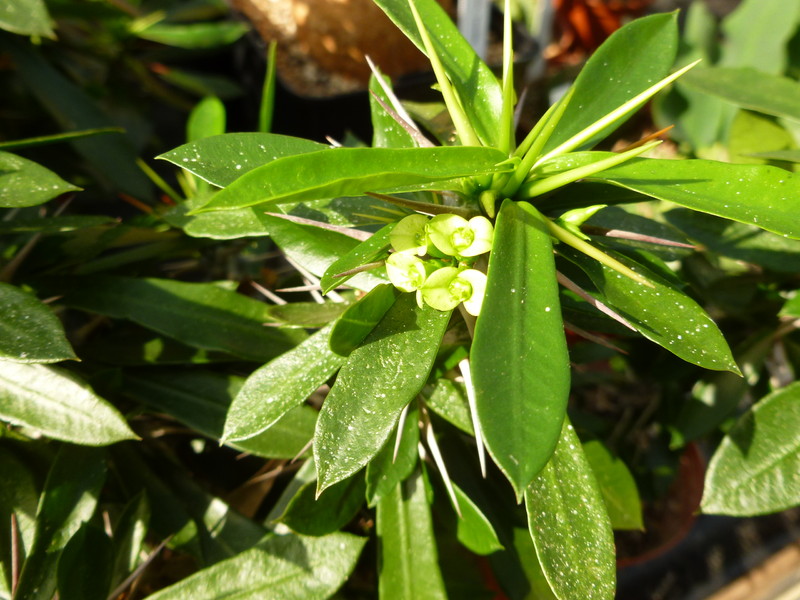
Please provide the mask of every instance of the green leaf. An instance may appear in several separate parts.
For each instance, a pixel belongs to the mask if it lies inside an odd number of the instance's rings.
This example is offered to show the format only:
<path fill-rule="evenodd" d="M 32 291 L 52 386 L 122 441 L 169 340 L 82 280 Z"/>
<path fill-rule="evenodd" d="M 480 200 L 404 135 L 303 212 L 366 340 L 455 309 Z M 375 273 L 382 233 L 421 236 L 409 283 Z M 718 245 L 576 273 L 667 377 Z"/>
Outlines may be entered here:
<path fill-rule="evenodd" d="M 250 208 L 221 212 L 210 212 L 194 215 L 186 214 L 207 202 L 208 196 L 202 193 L 170 209 L 163 214 L 164 220 L 174 227 L 182 229 L 188 236 L 223 240 L 250 237 L 261 237 L 270 235 L 266 225 L 262 220 L 263 211 Z M 206 182 L 202 184 L 208 186 Z"/>
<path fill-rule="evenodd" d="M 551 240 L 541 215 L 527 203 L 506 200 L 498 215 L 492 252 L 489 259 L 487 288 L 481 313 L 477 321 L 471 353 L 472 373 L 475 388 L 477 413 L 488 451 L 512 484 L 518 498 L 550 458 L 560 435 L 570 384 L 569 360 L 561 315 Z"/>
<path fill-rule="evenodd" d="M 780 316 L 785 316 L 797 318 L 800 318 L 800 291 L 795 291 L 793 296 L 787 301 L 783 307 L 780 312 Z"/>
<path fill-rule="evenodd" d="M 43 0 L 3 0 L 0 4 L 0 28 L 20 35 L 33 36 L 40 36 L 54 39 L 56 37 L 51 25 L 51 20 Z"/>
<path fill-rule="evenodd" d="M 593 440 L 583 444 L 583 451 L 599 486 L 612 528 L 616 530 L 643 530 L 642 508 L 637 487 L 630 471 L 622 460 L 612 455 L 610 451 L 599 441 Z"/>
<path fill-rule="evenodd" d="M 178 48 L 193 49 L 215 48 L 233 43 L 239 39 L 251 29 L 245 22 L 231 21 L 223 21 L 221 22 L 211 22 L 187 24 L 155 24 L 142 31 L 138 31 L 136 35 L 141 38 Z"/>
<path fill-rule="evenodd" d="M 344 533 L 337 533 L 316 538 L 291 535 L 272 535 L 253 548 L 211 567 L 204 569 L 185 579 L 148 597 L 147 600 L 184 600 L 189 597 L 198 600 L 221 600 L 234 597 L 238 600 L 260 600 L 266 597 L 288 600 L 324 600 L 332 596 L 352 572 L 366 539 Z"/>
<path fill-rule="evenodd" d="M 682 83 L 694 89 L 720 97 L 729 102 L 741 107 L 771 115 L 800 121 L 800 83 L 792 79 L 777 75 L 773 75 L 751 68 L 708 68 L 695 70 L 686 75 Z"/>
<path fill-rule="evenodd" d="M 382 449 L 367 466 L 366 473 L 366 496 L 369 507 L 373 507 L 382 498 L 386 495 L 393 492 L 399 483 L 410 476 L 417 463 L 419 438 L 419 414 L 417 404 L 412 401 L 404 422 L 396 457 L 395 456 L 395 436 L 390 437 Z"/>
<path fill-rule="evenodd" d="M 381 557 L 378 577 L 379 597 L 388 600 L 445 600 L 447 596 L 437 560 L 437 553 L 430 508 L 426 496 L 423 475 L 419 469 L 413 476 L 396 486 L 392 492 L 384 496 L 377 505 L 376 529 Z"/>
<path fill-rule="evenodd" d="M 800 212 L 800 177 L 776 167 L 756 165 L 736 165 L 704 160 L 679 160 L 633 159 L 628 162 L 597 174 L 592 179 L 623 187 L 662 200 L 666 200 L 691 209 L 749 224 L 789 237 L 800 238 L 800 221 L 794 217 Z M 582 160 L 598 153 L 571 154 L 573 160 Z"/>
<path fill-rule="evenodd" d="M 100 490 L 106 479 L 105 453 L 101 450 L 79 446 L 63 445 L 51 467 L 39 505 L 36 517 L 36 532 L 33 546 L 22 569 L 15 597 L 33 600 L 50 600 L 56 588 L 56 565 L 60 555 L 72 537 L 94 514 Z"/>
<path fill-rule="evenodd" d="M 488 555 L 503 548 L 491 523 L 476 504 L 457 485 L 453 484 L 453 488 L 462 514 L 457 520 L 457 538 L 466 548 L 479 555 Z"/>
<path fill-rule="evenodd" d="M 307 336 L 304 332 L 294 329 L 279 329 L 263 325 L 271 320 L 268 305 L 213 284 L 191 283 L 162 279 L 115 277 L 99 277 L 86 280 L 75 286 L 64 299 L 64 303 L 72 307 L 113 317 L 128 319 L 148 328 L 176 339 L 188 345 L 209 350 L 220 350 L 250 360 L 267 361 L 293 347 Z"/>
<path fill-rule="evenodd" d="M 109 403 L 95 394 L 86 384 L 65 371 L 42 365 L 32 365 L 0 360 L 0 418 L 9 422 L 33 428 L 54 439 L 92 446 L 111 444 L 118 441 L 137 438 L 121 414 Z"/>
<path fill-rule="evenodd" d="M 285 304 L 278 304 L 271 306 L 270 313 L 275 320 L 288 327 L 313 328 L 320 328 L 338 319 L 353 304 L 347 301 L 341 302 L 330 301 L 322 303 L 312 302 L 293 302 Z"/>
<path fill-rule="evenodd" d="M 393 430 L 403 409 L 421 390 L 429 374 L 450 317 L 450 312 L 441 312 L 426 306 L 419 309 L 413 294 L 402 294 L 358 349 L 353 351 L 340 372 L 320 412 L 315 435 L 314 453 L 317 466 L 319 491 L 352 475 L 374 458 Z"/>
<path fill-rule="evenodd" d="M 427 386 L 423 392 L 426 404 L 431 410 L 457 428 L 470 435 L 474 435 L 474 431 L 465 387 L 463 383 L 457 383 L 447 379 L 438 379 L 434 386 Z"/>
<path fill-rule="evenodd" d="M 113 547 L 111 541 L 104 531 L 96 526 L 85 523 L 70 540 L 59 558 L 57 570 L 59 600 L 105 600 L 110 592 L 111 574 L 113 559 Z"/>
<path fill-rule="evenodd" d="M 728 152 L 733 162 L 741 164 L 769 164 L 767 159 L 758 156 L 763 151 L 768 153 L 777 152 L 784 152 L 789 148 L 795 147 L 795 142 L 792 134 L 783 127 L 775 118 L 744 110 L 738 110 L 731 126 L 728 142 Z M 784 167 L 784 165 L 771 163 L 775 166 Z M 793 170 L 789 168 L 785 170 Z"/>
<path fill-rule="evenodd" d="M 215 373 L 210 371 L 168 369 L 126 370 L 123 380 L 122 393 L 158 411 L 172 416 L 192 429 L 217 440 L 222 438 L 226 415 L 233 399 L 241 389 L 245 379 Z M 227 445 L 260 456 L 272 458 L 293 458 L 301 451 L 312 437 L 317 414 L 315 410 L 298 402 L 275 419 L 268 431 L 260 431 L 245 439 Z"/>
<path fill-rule="evenodd" d="M 650 270 L 616 254 L 612 255 L 635 272 L 647 278 L 652 286 L 645 286 L 582 254 L 568 248 L 560 248 L 559 253 L 578 265 L 590 277 L 600 294 L 600 299 L 628 320 L 633 327 L 648 339 L 660 345 L 682 359 L 707 369 L 729 371 L 739 374 L 739 369 L 731 354 L 730 348 L 715 323 L 702 308 L 690 297 L 666 284 Z"/>
<path fill-rule="evenodd" d="M 345 196 L 360 196 L 368 192 L 391 191 L 402 186 L 416 186 L 505 170 L 497 165 L 508 158 L 494 148 L 460 147 L 445 147 L 389 149 L 385 148 L 335 148 L 280 158 L 245 174 L 212 197 L 211 201 L 198 210 L 226 210 L 259 205 L 265 208 L 298 201 Z"/>
<path fill-rule="evenodd" d="M 11 567 L 13 559 L 19 560 L 22 565 L 32 547 L 35 530 L 35 517 L 39 497 L 34 472 L 11 451 L 5 448 L 0 448 L 0 514 L 6 515 L 5 522 L 0 524 L 0 593 L 5 591 L 10 596 Z M 17 536 L 16 542 L 18 555 L 12 559 L 12 534 Z M 11 528 L 11 515 L 16 518 L 17 531 L 13 534 Z"/>
<path fill-rule="evenodd" d="M 616 571 L 614 541 L 612 529 L 602 496 L 582 449 L 580 442 L 571 425 L 565 420 L 562 434 L 552 458 L 526 491 L 525 496 L 530 531 L 543 572 L 555 595 L 561 600 L 614 599 Z"/>
<path fill-rule="evenodd" d="M 280 520 L 296 533 L 314 536 L 322 536 L 335 532 L 349 523 L 364 503 L 365 483 L 363 474 L 357 474 L 326 489 L 317 499 L 315 482 L 308 482 L 292 499 Z"/>
<path fill-rule="evenodd" d="M 665 77 L 674 63 L 678 45 L 677 26 L 677 13 L 654 15 L 635 20 L 615 32 L 592 56 L 581 71 L 574 84 L 574 94 L 558 125 L 543 149 L 543 154 L 553 149 Z M 590 147 L 600 139 L 604 138 L 626 120 L 622 118 L 588 142 L 585 147 Z"/>
<path fill-rule="evenodd" d="M 247 132 L 249 133 L 232 133 L 195 140 L 157 157 L 187 170 L 204 180 L 218 187 L 225 187 L 246 173 L 278 158 L 327 149 L 327 146 L 309 140 L 276 134 Z"/>
<path fill-rule="evenodd" d="M 77 358 L 66 338 L 62 324 L 49 308 L 44 305 L 35 297 L 9 284 L 0 283 L 0 303 L 4 308 L 0 321 L 0 357 L 20 362 L 31 363 L 48 363 Z"/>
<path fill-rule="evenodd" d="M 397 223 L 390 223 L 379 230 L 366 240 L 362 242 L 329 266 L 322 278 L 320 284 L 323 293 L 325 294 L 346 282 L 353 275 L 335 276 L 366 264 L 374 262 L 385 257 L 390 246 L 389 236 Z"/>
<path fill-rule="evenodd" d="M 36 136 L 0 142 L 0 150 L 12 150 L 20 148 L 27 148 L 74 140 L 97 135 L 101 135 L 111 133 L 123 133 L 126 131 L 119 127 L 102 127 L 100 128 L 88 129 L 54 134 L 48 135 Z"/>
<path fill-rule="evenodd" d="M 364 339 L 376 326 L 395 302 L 399 293 L 391 284 L 382 284 L 375 287 L 356 303 L 349 307 L 335 324 L 330 335 L 330 349 L 337 354 L 346 357 L 361 344 Z"/>
<path fill-rule="evenodd" d="M 316 333 L 294 348 L 256 370 L 248 378 L 232 402 L 225 421 L 223 439 L 235 441 L 246 440 L 268 429 L 285 413 L 302 403 L 340 368 L 346 359 L 330 350 L 329 340 L 333 324 Z"/>
<path fill-rule="evenodd" d="M 106 225 L 112 225 L 116 222 L 111 216 L 75 216 L 34 218 L 12 218 L 0 223 L 0 234 L 35 233 L 40 233 L 44 235 L 50 235 L 64 233 Z"/>
<path fill-rule="evenodd" d="M 58 71 L 35 50 L 32 45 L 4 36 L 0 43 L 0 47 L 10 52 L 17 74 L 33 95 L 66 131 L 105 128 L 116 124 L 84 92 Z M 145 199 L 151 196 L 152 184 L 136 164 L 136 152 L 130 139 L 123 135 L 85 137 L 71 142 L 76 151 L 84 157 L 97 180 L 112 189 L 118 189 L 138 198 Z"/>
<path fill-rule="evenodd" d="M 209 96 L 200 101 L 194 108 L 190 114 L 187 126 L 187 139 L 190 143 L 201 139 L 224 134 L 226 127 L 226 113 L 224 104 L 217 98 L 213 96 Z"/>
<path fill-rule="evenodd" d="M 472 126 L 485 146 L 496 147 L 499 138 L 502 103 L 502 90 L 495 75 L 479 57 L 460 33 L 450 17 L 435 0 L 414 0 L 414 4 L 432 39 L 436 52 L 451 82 L 458 92 L 464 110 Z M 407 0 L 376 0 L 376 3 L 421 51 L 426 52 Z"/>
<path fill-rule="evenodd" d="M 227 100 L 240 97 L 244 94 L 243 88 L 231 78 L 225 75 L 217 75 L 202 71 L 188 71 L 173 66 L 156 72 L 157 77 L 172 85 L 182 89 L 190 94 L 200 97 L 215 96 L 223 100 Z"/>
<path fill-rule="evenodd" d="M 391 106 L 390 100 L 377 79 L 374 73 L 370 79 L 369 86 L 370 98 L 369 96 L 371 120 L 373 131 L 372 147 L 392 148 L 415 147 L 418 145 L 411 136 L 381 105 L 375 97 L 379 98 L 386 104 Z M 381 76 L 384 80 L 384 84 L 391 89 L 391 82 L 389 78 Z"/>
<path fill-rule="evenodd" d="M 113 588 L 122 582 L 136 567 L 140 559 L 140 555 L 147 532 L 151 513 L 147 495 L 141 490 L 126 505 L 118 519 L 114 531 L 114 561 L 111 584 Z"/>
<path fill-rule="evenodd" d="M 65 181 L 53 172 L 34 162 L 10 153 L 0 151 L 0 207 L 23 207 L 40 205 L 67 192 L 77 191 L 81 189 Z"/>
<path fill-rule="evenodd" d="M 800 382 L 796 382 L 761 399 L 742 417 L 723 440 L 710 461 L 706 477 L 701 509 L 704 513 L 740 516 L 752 516 L 780 511 L 800 504 L 800 483 L 796 475 L 800 470 L 800 439 L 797 434 L 800 429 Z"/>
<path fill-rule="evenodd" d="M 800 150 L 773 150 L 763 152 L 753 153 L 751 156 L 765 159 L 766 160 L 790 162 L 791 163 L 800 163 Z"/>

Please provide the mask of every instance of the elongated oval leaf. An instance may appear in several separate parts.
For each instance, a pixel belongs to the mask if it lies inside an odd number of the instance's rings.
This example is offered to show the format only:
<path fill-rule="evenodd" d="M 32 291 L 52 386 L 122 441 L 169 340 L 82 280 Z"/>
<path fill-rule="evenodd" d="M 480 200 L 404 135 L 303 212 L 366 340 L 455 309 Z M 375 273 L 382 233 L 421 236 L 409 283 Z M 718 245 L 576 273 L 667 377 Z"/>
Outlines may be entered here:
<path fill-rule="evenodd" d="M 335 324 L 330 335 L 330 347 L 333 352 L 342 356 L 348 356 L 364 339 L 375 327 L 395 302 L 398 295 L 398 290 L 389 284 L 382 284 L 377 286 L 356 303 L 349 307 Z"/>
<path fill-rule="evenodd" d="M 44 0 L 16 0 L 12 2 L 3 2 L 0 6 L 0 28 L 20 35 L 39 36 L 55 38 L 55 34 L 51 26 L 50 19 Z"/>
<path fill-rule="evenodd" d="M 565 420 L 562 436 L 550 461 L 537 476 L 525 494 L 530 533 L 545 577 L 559 600 L 610 600 L 614 599 L 616 572 L 614 538 L 605 505 L 589 464 L 582 451 L 580 442 L 571 425 Z"/>
<path fill-rule="evenodd" d="M 594 53 L 581 71 L 574 85 L 574 94 L 558 125 L 545 146 L 544 152 L 551 150 L 665 77 L 674 63 L 678 45 L 677 26 L 677 13 L 655 15 L 635 20 L 617 31 Z M 594 141 L 602 139 L 626 120 L 621 119 L 596 137 Z M 591 140 L 586 146 L 592 146 Z"/>
<path fill-rule="evenodd" d="M 312 393 L 338 370 L 345 361 L 345 357 L 334 353 L 329 346 L 329 338 L 334 325 L 329 325 L 300 344 L 252 373 L 234 399 L 227 414 L 223 438 L 235 441 L 250 438 L 267 429 L 288 411 L 305 401 Z"/>
<path fill-rule="evenodd" d="M 185 24 L 155 24 L 137 33 L 138 37 L 170 46 L 180 48 L 192 49 L 203 48 L 213 48 L 233 43 L 244 35 L 251 28 L 243 22 L 233 21 L 224 21 L 220 22 L 212 22 Z"/>
<path fill-rule="evenodd" d="M 32 365 L 0 360 L 0 419 L 37 429 L 50 438 L 86 445 L 105 445 L 127 439 L 137 439 L 122 415 L 109 403 L 95 394 L 86 384 L 63 371 L 42 365 Z"/>
<path fill-rule="evenodd" d="M 273 535 L 251 549 L 199 572 L 167 588 L 149 596 L 146 600 L 220 600 L 234 598 L 238 600 L 261 600 L 265 598 L 279 598 L 283 600 L 324 600 L 331 597 L 344 582 L 355 566 L 366 539 L 344 533 L 337 533 L 322 537 L 308 537 L 292 535 Z"/>
<path fill-rule="evenodd" d="M 453 488 L 462 514 L 457 520 L 457 538 L 463 545 L 473 552 L 480 555 L 488 555 L 503 549 L 492 524 L 480 509 L 464 491 L 460 489 L 457 485 L 453 484 Z"/>
<path fill-rule="evenodd" d="M 50 363 L 75 358 L 75 354 L 66 338 L 63 327 L 57 317 L 35 297 L 9 284 L 0 283 L 0 305 L 4 307 L 0 319 L 0 357 L 20 362 L 37 363 Z"/>
<path fill-rule="evenodd" d="M 0 453 L 0 513 L 9 516 L 14 515 L 17 526 L 17 558 L 22 564 L 32 547 L 35 531 L 35 518 L 39 497 L 35 475 L 30 466 L 21 461 L 10 448 L 1 448 Z M 4 572 L 0 577 L 0 591 L 4 588 L 5 576 L 5 567 L 12 564 L 12 540 L 11 517 L 7 523 L 0 524 L 0 562 L 3 566 Z"/>
<path fill-rule="evenodd" d="M 489 261 L 487 286 L 482 310 L 476 324 L 471 356 L 477 411 L 487 449 L 512 484 L 518 497 L 550 458 L 560 435 L 570 384 L 569 360 L 562 321 L 551 241 L 541 215 L 528 205 L 507 200 L 502 206 L 497 220 L 493 247 Z"/>
<path fill-rule="evenodd" d="M 262 362 L 281 354 L 307 337 L 302 330 L 265 327 L 265 323 L 272 321 L 266 304 L 213 284 L 189 283 L 163 279 L 142 279 L 122 277 L 100 277 L 86 280 L 75 286 L 64 299 L 65 303 L 76 308 L 117 318 L 125 318 L 194 347 L 224 351 L 243 358 Z"/>
<path fill-rule="evenodd" d="M 648 269 L 619 255 L 612 256 L 650 281 L 651 286 L 646 286 L 570 248 L 560 248 L 559 253 L 578 265 L 588 275 L 600 293 L 600 299 L 627 319 L 634 328 L 647 338 L 665 348 L 682 359 L 707 369 L 739 373 L 739 369 L 734 360 L 727 342 L 712 319 L 692 298 L 668 285 Z"/>
<path fill-rule="evenodd" d="M 246 173 L 269 162 L 283 157 L 326 149 L 327 146 L 309 140 L 276 134 L 247 132 L 249 133 L 232 133 L 200 139 L 183 145 L 158 157 L 187 170 L 204 180 L 219 187 L 225 187 Z"/>
<path fill-rule="evenodd" d="M 200 211 L 232 209 L 258 205 L 268 206 L 306 200 L 344 196 L 360 196 L 368 192 L 380 192 L 403 186 L 414 186 L 468 176 L 484 174 L 504 169 L 496 166 L 507 158 L 502 152 L 492 148 L 469 147 L 397 148 L 336 148 L 281 158 L 257 168 L 238 179 L 214 196 Z"/>
<path fill-rule="evenodd" d="M 429 374 L 451 313 L 439 311 L 427 306 L 418 308 L 413 294 L 402 294 L 359 348 L 353 351 L 343 367 L 320 412 L 314 440 L 314 455 L 317 466 L 319 491 L 350 476 L 369 462 L 383 446 L 398 421 L 401 411 L 421 390 Z"/>
<path fill-rule="evenodd" d="M 594 474 L 603 498 L 612 528 L 616 530 L 644 529 L 642 518 L 642 507 L 637 487 L 632 475 L 623 461 L 614 456 L 600 441 L 592 440 L 583 445 L 583 452 Z"/>
<path fill-rule="evenodd" d="M 349 523 L 364 503 L 365 489 L 365 483 L 363 475 L 359 473 L 329 488 L 316 499 L 315 485 L 313 481 L 305 485 L 290 502 L 280 520 L 297 533 L 316 536 L 326 535 L 335 532 Z"/>
<path fill-rule="evenodd" d="M 0 207 L 23 207 L 40 205 L 64 193 L 82 189 L 67 182 L 50 170 L 32 161 L 7 152 L 0 152 Z"/>
<path fill-rule="evenodd" d="M 763 398 L 749 410 L 723 440 L 709 464 L 701 507 L 704 513 L 749 516 L 777 512 L 800 504 L 800 482 L 798 478 L 800 467 L 800 382 L 796 382 Z"/>
<path fill-rule="evenodd" d="M 110 591 L 113 562 L 113 545 L 107 534 L 97 526 L 86 523 L 76 533 L 64 549 L 59 559 L 57 569 L 59 600 L 106 600 Z"/>
<path fill-rule="evenodd" d="M 346 282 L 352 275 L 336 276 L 343 273 L 385 257 L 390 246 L 389 235 L 396 225 L 396 222 L 385 226 L 330 265 L 322 278 L 320 284 L 324 294 Z"/>
<path fill-rule="evenodd" d="M 417 471 L 412 477 L 397 485 L 391 493 L 384 496 L 377 505 L 377 534 L 380 546 L 381 562 L 378 585 L 380 597 L 395 600 L 445 600 L 447 596 L 437 560 L 437 552 L 430 509 L 425 492 L 425 483 L 421 472 Z"/>

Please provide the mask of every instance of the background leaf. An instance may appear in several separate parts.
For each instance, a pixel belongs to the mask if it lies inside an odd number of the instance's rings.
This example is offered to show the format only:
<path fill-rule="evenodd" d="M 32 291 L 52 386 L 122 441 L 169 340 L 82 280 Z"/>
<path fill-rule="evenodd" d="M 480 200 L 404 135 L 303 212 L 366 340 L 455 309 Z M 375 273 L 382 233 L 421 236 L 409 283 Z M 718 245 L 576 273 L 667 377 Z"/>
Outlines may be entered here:
<path fill-rule="evenodd" d="M 50 170 L 32 161 L 10 153 L 0 151 L 0 207 L 23 207 L 40 205 L 67 192 L 80 190 L 81 189 L 67 182 Z"/>
<path fill-rule="evenodd" d="M 600 441 L 592 440 L 583 444 L 583 451 L 600 489 L 612 528 L 616 530 L 643 530 L 642 508 L 638 490 L 632 475 L 628 468 L 622 460 L 612 454 Z"/>
<path fill-rule="evenodd" d="M 800 504 L 800 484 L 796 475 L 800 470 L 800 439 L 797 434 L 800 429 L 800 382 L 796 382 L 763 398 L 749 410 L 723 440 L 709 463 L 701 508 L 704 513 L 748 516 L 776 512 Z"/>
<path fill-rule="evenodd" d="M 15 424 L 20 424 L 40 431 L 50 438 L 86 445 L 107 445 L 121 440 L 137 438 L 121 414 L 109 403 L 92 392 L 88 386 L 66 372 L 42 365 L 29 365 L 0 359 L 0 418 Z"/>
<path fill-rule="evenodd" d="M 55 38 L 55 34 L 51 26 L 50 19 L 44 0 L 6 0 L 0 4 L 0 28 L 20 35 L 39 36 Z"/>

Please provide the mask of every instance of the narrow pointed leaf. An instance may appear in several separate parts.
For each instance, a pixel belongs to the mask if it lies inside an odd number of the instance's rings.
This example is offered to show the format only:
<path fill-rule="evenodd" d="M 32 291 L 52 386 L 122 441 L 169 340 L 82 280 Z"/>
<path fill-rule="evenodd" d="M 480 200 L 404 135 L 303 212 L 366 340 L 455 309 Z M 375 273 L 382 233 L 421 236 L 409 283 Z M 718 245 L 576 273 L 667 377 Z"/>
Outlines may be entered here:
<path fill-rule="evenodd" d="M 66 338 L 62 324 L 50 309 L 33 296 L 9 284 L 0 283 L 0 305 L 4 306 L 0 319 L 0 357 L 20 362 L 37 363 L 49 363 L 75 358 L 75 354 Z"/>
<path fill-rule="evenodd" d="M 800 504 L 800 482 L 797 475 L 800 469 L 800 383 L 796 382 L 784 388 L 780 389 L 757 402 L 737 423 L 724 439 L 709 463 L 701 509 L 704 513 L 740 516 L 752 516 L 780 511 Z"/>
<path fill-rule="evenodd" d="M 391 436 L 379 453 L 367 466 L 366 473 L 366 497 L 369 506 L 375 506 L 378 501 L 388 494 L 393 493 L 399 483 L 409 477 L 417 464 L 418 454 L 418 444 L 420 439 L 419 424 L 419 414 L 416 403 L 411 403 L 402 428 L 400 442 L 395 455 L 396 441 L 395 435 Z"/>
<path fill-rule="evenodd" d="M 470 122 L 483 143 L 496 148 L 500 130 L 500 115 L 502 108 L 502 89 L 495 76 L 460 33 L 450 17 L 435 0 L 414 0 L 415 5 L 432 39 L 437 55 L 440 59 L 449 78 L 459 95 Z M 421 51 L 426 52 L 407 0 L 376 0 L 376 3 Z"/>
<path fill-rule="evenodd" d="M 541 215 L 526 203 L 516 203 L 506 200 L 497 218 L 493 249 L 489 260 L 487 288 L 482 310 L 477 321 L 471 355 L 472 374 L 475 387 L 477 411 L 487 448 L 494 460 L 506 475 L 519 496 L 549 459 L 561 433 L 570 383 L 569 361 L 562 321 L 551 241 Z"/>
<path fill-rule="evenodd" d="M 388 283 L 377 286 L 356 303 L 349 307 L 335 324 L 331 333 L 329 343 L 331 350 L 337 354 L 346 357 L 361 344 L 364 339 L 375 327 L 395 302 L 399 294 L 398 290 Z"/>
<path fill-rule="evenodd" d="M 300 344 L 252 373 L 233 400 L 226 418 L 223 438 L 233 441 L 250 438 L 269 428 L 288 411 L 302 403 L 337 371 L 345 361 L 345 357 L 334 353 L 329 346 L 329 338 L 334 325 L 329 325 Z"/>
<path fill-rule="evenodd" d="M 118 441 L 137 438 L 117 409 L 94 393 L 88 386 L 67 372 L 43 365 L 32 365 L 0 360 L 0 418 L 11 423 L 33 428 L 51 438 L 79 444 L 92 445 L 107 445 Z"/>
<path fill-rule="evenodd" d="M 457 520 L 457 538 L 469 550 L 479 555 L 488 555 L 503 549 L 492 524 L 486 516 L 467 494 L 453 483 L 453 488 L 462 514 Z"/>
<path fill-rule="evenodd" d="M 311 481 L 304 486 L 290 502 L 280 520 L 298 534 L 320 536 L 335 532 L 349 523 L 364 503 L 365 485 L 364 475 L 360 473 L 328 488 L 317 499 L 315 491 L 315 482 Z"/>
<path fill-rule="evenodd" d="M 583 445 L 583 452 L 593 472 L 601 492 L 612 528 L 616 530 L 643 530 L 641 502 L 636 484 L 630 471 L 622 460 L 612 454 L 600 441 L 592 440 Z"/>
<path fill-rule="evenodd" d="M 431 369 L 450 316 L 449 312 L 438 311 L 427 306 L 418 308 L 413 294 L 402 294 L 360 347 L 351 353 L 347 363 L 343 366 L 321 410 L 314 439 L 314 454 L 318 472 L 318 489 L 321 490 L 353 474 L 367 464 L 379 451 L 386 442 L 394 428 L 403 409 L 421 390 Z"/>
<path fill-rule="evenodd" d="M 258 600 L 269 597 L 284 600 L 324 600 L 333 596 L 353 570 L 366 540 L 348 533 L 336 533 L 318 538 L 292 535 L 273 535 L 258 544 L 253 548 L 201 571 L 167 588 L 148 596 L 148 600 L 220 600 L 232 598 L 239 600 Z"/>
<path fill-rule="evenodd" d="M 291 202 L 343 196 L 359 196 L 369 192 L 389 191 L 395 188 L 431 184 L 456 178 L 490 173 L 498 169 L 497 165 L 508 157 L 496 149 L 475 147 L 394 148 L 336 148 L 282 158 L 257 168 L 243 176 L 212 197 L 211 201 L 198 210 L 222 210 L 261 205 L 265 208 Z"/>
<path fill-rule="evenodd" d="M 385 495 L 377 505 L 377 533 L 379 542 L 380 562 L 378 587 L 380 597 L 395 600 L 445 600 L 447 596 L 437 560 L 437 552 L 430 509 L 426 496 L 422 472 L 417 471 L 412 477 L 397 485 L 392 493 Z"/>
<path fill-rule="evenodd" d="M 35 475 L 31 466 L 22 461 L 11 447 L 5 447 L 0 450 L 0 514 L 6 515 L 6 523 L 0 523 L 0 582 L 0 591 L 4 591 L 5 582 L 10 574 L 10 567 L 12 563 L 11 516 L 16 517 L 17 529 L 17 557 L 22 565 L 32 547 L 35 530 L 35 518 L 39 497 Z"/>
<path fill-rule="evenodd" d="M 82 189 L 67 182 L 50 170 L 32 161 L 10 153 L 0 151 L 0 207 L 23 207 L 40 205 L 67 192 L 78 190 Z"/>
<path fill-rule="evenodd" d="M 330 265 L 321 279 L 320 283 L 323 293 L 327 293 L 346 282 L 353 275 L 337 276 L 337 275 L 375 261 L 385 257 L 390 246 L 389 235 L 397 223 L 392 223 L 383 227 L 369 238 L 354 248 Z"/>
<path fill-rule="evenodd" d="M 110 591 L 113 562 L 113 545 L 107 534 L 97 526 L 86 523 L 82 526 L 65 547 L 59 559 L 57 568 L 58 594 L 59 600 L 106 600 Z"/>
<path fill-rule="evenodd" d="M 219 187 L 225 187 L 246 173 L 267 163 L 283 157 L 323 150 L 329 147 L 323 144 L 299 138 L 275 134 L 247 132 L 248 133 L 232 133 L 200 139 L 183 145 L 158 157 L 187 170 L 204 180 Z"/>
<path fill-rule="evenodd" d="M 647 278 L 651 285 L 646 286 L 620 274 L 606 266 L 569 248 L 560 248 L 559 253 L 578 265 L 590 278 L 599 291 L 601 300 L 619 313 L 645 337 L 665 348 L 682 359 L 707 369 L 740 373 L 728 345 L 715 323 L 702 308 L 690 297 L 666 284 L 653 273 L 641 266 L 616 254 L 614 256 L 635 272 Z"/>
<path fill-rule="evenodd" d="M 616 572 L 614 538 L 604 502 L 588 462 L 582 451 L 580 442 L 571 425 L 565 420 L 562 436 L 550 461 L 538 475 L 525 494 L 530 532 L 545 578 L 559 600 L 610 600 L 614 599 Z"/>

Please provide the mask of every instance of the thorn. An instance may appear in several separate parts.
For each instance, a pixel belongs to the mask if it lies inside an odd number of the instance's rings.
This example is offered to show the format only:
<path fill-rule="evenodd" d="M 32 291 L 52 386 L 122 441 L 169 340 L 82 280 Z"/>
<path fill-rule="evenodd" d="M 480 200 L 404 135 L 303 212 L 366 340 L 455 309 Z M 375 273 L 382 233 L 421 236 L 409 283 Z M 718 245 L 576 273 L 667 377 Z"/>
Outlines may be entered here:
<path fill-rule="evenodd" d="M 482 477 L 486 479 L 487 475 L 485 451 L 481 427 L 478 419 L 475 392 L 472 380 L 469 359 L 465 358 L 458 363 L 459 369 L 461 371 L 466 389 L 468 402 L 474 431 Z"/>

